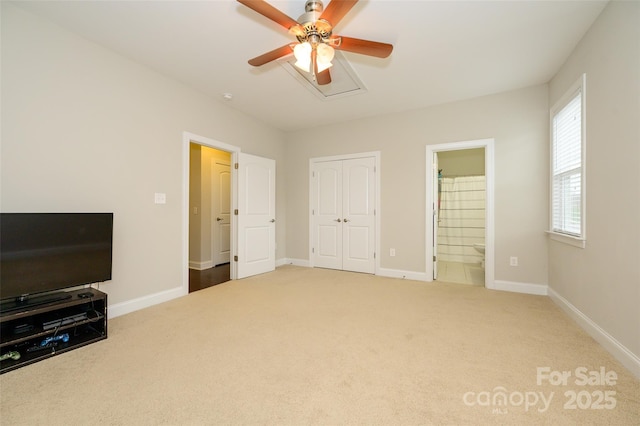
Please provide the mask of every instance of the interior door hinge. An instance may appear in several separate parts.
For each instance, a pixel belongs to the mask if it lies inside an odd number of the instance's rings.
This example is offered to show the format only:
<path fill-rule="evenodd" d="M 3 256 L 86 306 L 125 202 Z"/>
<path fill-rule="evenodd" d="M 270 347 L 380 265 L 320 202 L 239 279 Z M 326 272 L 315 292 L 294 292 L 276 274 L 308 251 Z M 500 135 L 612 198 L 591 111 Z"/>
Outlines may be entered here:
<path fill-rule="evenodd" d="M 237 169 L 239 168 L 239 163 L 236 162 L 234 165 L 234 168 Z"/>
<path fill-rule="evenodd" d="M 373 256 L 374 260 L 376 258 L 376 254 L 374 251 Z"/>
<path fill-rule="evenodd" d="M 238 257 L 236 254 L 234 257 L 234 261 L 237 262 L 238 261 Z"/>
<path fill-rule="evenodd" d="M 238 215 L 238 209 L 234 209 L 234 215 Z"/>
<path fill-rule="evenodd" d="M 434 263 L 436 261 L 436 257 L 434 254 L 433 259 Z"/>
<path fill-rule="evenodd" d="M 315 253 L 315 248 L 312 248 L 312 253 Z"/>

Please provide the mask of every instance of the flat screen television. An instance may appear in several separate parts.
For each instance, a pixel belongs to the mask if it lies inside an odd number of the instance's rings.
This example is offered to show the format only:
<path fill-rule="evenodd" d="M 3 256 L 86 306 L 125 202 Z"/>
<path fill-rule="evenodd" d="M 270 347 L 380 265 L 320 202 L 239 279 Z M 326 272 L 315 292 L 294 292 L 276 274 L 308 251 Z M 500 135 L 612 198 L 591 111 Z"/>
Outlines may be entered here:
<path fill-rule="evenodd" d="M 111 280 L 112 266 L 113 213 L 0 213 L 0 313 L 65 299 L 69 297 L 62 289 Z"/>

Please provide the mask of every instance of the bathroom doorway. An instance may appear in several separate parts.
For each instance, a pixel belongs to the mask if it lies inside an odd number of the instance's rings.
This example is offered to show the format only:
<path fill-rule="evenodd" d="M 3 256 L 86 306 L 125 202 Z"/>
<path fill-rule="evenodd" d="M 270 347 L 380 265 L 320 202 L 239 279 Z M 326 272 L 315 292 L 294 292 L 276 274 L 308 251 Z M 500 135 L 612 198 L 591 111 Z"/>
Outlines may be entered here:
<path fill-rule="evenodd" d="M 485 210 L 486 189 L 484 148 L 468 149 L 434 152 L 434 163 L 438 164 L 437 208 L 434 234 L 437 236 L 436 260 L 437 264 L 434 280 L 484 286 Z"/>
<path fill-rule="evenodd" d="M 493 140 L 489 140 L 473 141 L 427 146 L 427 166 L 431 172 L 427 178 L 427 211 L 431 213 L 428 223 L 427 276 L 439 281 L 481 286 L 493 287 Z"/>

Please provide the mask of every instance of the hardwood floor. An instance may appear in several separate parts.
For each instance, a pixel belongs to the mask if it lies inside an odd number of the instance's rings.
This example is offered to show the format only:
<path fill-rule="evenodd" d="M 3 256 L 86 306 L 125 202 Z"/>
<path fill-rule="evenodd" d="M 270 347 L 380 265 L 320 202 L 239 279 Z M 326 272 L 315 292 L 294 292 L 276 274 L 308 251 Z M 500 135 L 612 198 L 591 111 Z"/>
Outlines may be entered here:
<path fill-rule="evenodd" d="M 230 264 L 228 263 L 204 270 L 189 269 L 189 292 L 193 292 L 199 290 L 213 286 L 230 280 Z"/>

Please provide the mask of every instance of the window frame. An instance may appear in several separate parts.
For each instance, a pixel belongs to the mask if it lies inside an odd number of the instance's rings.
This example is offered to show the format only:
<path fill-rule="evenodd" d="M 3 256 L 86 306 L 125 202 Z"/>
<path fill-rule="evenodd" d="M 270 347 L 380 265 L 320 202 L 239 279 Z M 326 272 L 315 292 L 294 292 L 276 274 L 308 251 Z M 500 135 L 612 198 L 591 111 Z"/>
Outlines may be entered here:
<path fill-rule="evenodd" d="M 547 232 L 552 240 L 561 242 L 584 249 L 586 245 L 586 74 L 582 74 L 581 76 L 550 109 L 550 155 L 549 210 L 549 229 Z M 554 135 L 554 117 L 563 110 L 569 103 L 573 101 L 578 94 L 581 96 L 581 148 L 580 181 L 580 231 L 579 235 L 561 232 L 554 230 L 554 161 L 554 148 L 555 144 Z"/>

